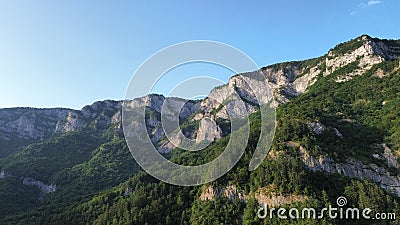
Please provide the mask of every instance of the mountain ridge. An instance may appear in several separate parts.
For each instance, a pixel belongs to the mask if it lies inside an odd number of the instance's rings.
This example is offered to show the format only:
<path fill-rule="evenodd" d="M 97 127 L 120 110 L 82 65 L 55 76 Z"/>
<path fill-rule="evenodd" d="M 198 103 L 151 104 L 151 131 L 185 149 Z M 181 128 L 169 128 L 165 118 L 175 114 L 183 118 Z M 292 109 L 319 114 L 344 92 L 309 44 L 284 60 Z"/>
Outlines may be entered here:
<path fill-rule="evenodd" d="M 286 103 L 291 99 L 303 93 L 316 82 L 318 77 L 325 76 L 333 73 L 338 69 L 357 63 L 358 68 L 352 73 L 337 77 L 336 82 L 342 82 L 347 81 L 369 70 L 372 66 L 384 61 L 397 59 L 400 54 L 400 41 L 372 38 L 366 34 L 336 46 L 329 50 L 325 55 L 307 60 L 278 63 L 260 68 L 260 70 L 265 76 L 273 94 L 276 102 L 275 106 Z M 5 139 L 16 134 L 19 139 L 24 139 L 31 143 L 51 136 L 55 134 L 78 130 L 89 124 L 105 128 L 110 125 L 121 122 L 121 107 L 123 100 L 102 100 L 85 106 L 78 110 L 63 108 L 39 108 L 21 107 L 0 109 L 0 138 Z M 209 95 L 218 100 L 203 99 L 201 104 L 202 112 L 197 114 L 194 119 L 196 121 L 200 120 L 205 116 L 214 112 L 213 120 L 227 120 L 227 112 L 222 109 L 216 111 L 224 100 L 221 96 L 227 97 L 237 89 L 241 98 L 247 99 L 251 104 L 245 103 L 246 109 L 251 113 L 257 110 L 252 104 L 258 104 L 252 95 L 252 91 L 236 74 L 229 79 L 227 84 L 216 87 L 211 90 Z M 137 98 L 131 101 L 142 101 L 149 96 L 158 102 L 153 108 L 160 113 L 160 103 L 167 97 L 157 94 L 150 95 Z M 46 117 L 47 123 L 36 125 L 37 117 Z M 15 119 L 10 119 L 11 115 L 7 115 L 7 111 L 13 111 L 21 116 Z M 221 131 L 207 131 L 221 137 L 224 136 Z M 164 147 L 163 153 L 171 150 L 171 146 L 167 147 L 168 143 L 163 143 Z M 258 71 L 242 73 L 251 78 L 251 74 Z M 96 112 L 100 106 L 104 111 Z M 156 142 L 160 141 L 164 137 L 158 137 Z M 238 111 L 245 110 L 238 107 Z M 161 133 L 155 129 L 154 133 Z M 161 125 L 158 120 L 156 125 Z M 9 151 L 9 154 L 16 151 Z M 198 109 L 188 111 L 197 111 Z"/>
<path fill-rule="evenodd" d="M 371 202 L 386 210 L 396 210 L 400 189 L 399 163 L 400 143 L 400 119 L 396 106 L 398 102 L 400 58 L 388 58 L 374 53 L 371 44 L 382 40 L 363 36 L 335 47 L 337 51 L 310 60 L 277 64 L 261 68 L 276 98 L 277 128 L 274 142 L 270 152 L 263 164 L 253 172 L 248 172 L 248 162 L 257 143 L 260 121 L 256 97 L 239 75 L 232 76 L 227 84 L 214 88 L 210 93 L 211 97 L 198 101 L 189 101 L 179 115 L 183 119 L 180 124 L 185 136 L 202 140 L 213 137 L 208 148 L 194 155 L 175 148 L 175 140 L 167 141 L 161 127 L 160 116 L 162 105 L 165 101 L 178 102 L 182 99 L 153 94 L 127 101 L 134 106 L 146 106 L 146 124 L 150 138 L 160 152 L 177 163 L 195 165 L 220 154 L 229 139 L 229 118 L 221 103 L 230 98 L 235 91 L 246 104 L 233 108 L 249 111 L 251 126 L 249 144 L 241 160 L 227 175 L 216 181 L 200 187 L 184 188 L 167 185 L 142 172 L 133 161 L 124 139 L 121 122 L 121 107 L 124 101 L 98 101 L 79 110 L 60 109 L 60 115 L 32 108 L 14 109 L 21 112 L 14 116 L 0 111 L 0 148 L 0 187 L 0 198 L 4 204 L 0 208 L 0 224 L 24 223 L 50 224 L 55 222 L 80 224 L 84 223 L 105 224 L 129 219 L 139 224 L 190 224 L 195 224 L 212 215 L 218 220 L 224 218 L 224 223 L 237 224 L 241 221 L 251 221 L 251 217 L 262 202 L 277 202 L 281 204 L 311 204 L 306 206 L 333 203 L 338 195 L 346 195 L 353 206 L 362 206 L 359 199 L 364 198 L 364 190 L 383 203 Z M 216 215 L 213 208 L 223 208 L 227 206 L 234 218 L 227 218 L 225 213 Z M 56 187 L 50 194 L 39 193 L 38 184 Z M 20 201 L 18 206 L 10 200 L 23 195 L 27 202 Z M 50 113 L 54 118 L 41 125 L 40 119 Z M 210 126 L 205 118 L 212 118 L 217 126 Z M 391 44 L 397 49 L 399 41 L 386 41 Z M 258 71 L 239 74 L 249 77 Z M 290 196 L 287 201 L 282 201 L 283 196 Z M 3 140 L 9 135 L 14 139 Z M 267 101 L 273 96 L 265 95 Z M 50 217 L 41 215 L 45 211 Z M 150 215 L 156 215 L 158 222 Z M 332 221 L 337 224 L 343 221 Z"/>

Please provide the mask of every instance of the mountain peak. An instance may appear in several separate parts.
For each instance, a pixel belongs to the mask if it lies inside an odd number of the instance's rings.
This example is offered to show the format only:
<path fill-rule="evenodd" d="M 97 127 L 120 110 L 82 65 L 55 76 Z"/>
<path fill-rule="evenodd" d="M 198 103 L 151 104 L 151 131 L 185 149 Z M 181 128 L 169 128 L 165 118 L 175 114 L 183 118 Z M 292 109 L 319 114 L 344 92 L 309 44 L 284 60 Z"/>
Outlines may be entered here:
<path fill-rule="evenodd" d="M 376 55 L 380 56 L 385 60 L 393 60 L 397 59 L 400 55 L 400 40 L 386 39 L 373 38 L 366 34 L 364 34 L 352 40 L 337 45 L 329 51 L 328 55 L 331 57 L 338 56 L 349 54 L 353 54 L 359 55 L 360 53 L 364 55 Z"/>

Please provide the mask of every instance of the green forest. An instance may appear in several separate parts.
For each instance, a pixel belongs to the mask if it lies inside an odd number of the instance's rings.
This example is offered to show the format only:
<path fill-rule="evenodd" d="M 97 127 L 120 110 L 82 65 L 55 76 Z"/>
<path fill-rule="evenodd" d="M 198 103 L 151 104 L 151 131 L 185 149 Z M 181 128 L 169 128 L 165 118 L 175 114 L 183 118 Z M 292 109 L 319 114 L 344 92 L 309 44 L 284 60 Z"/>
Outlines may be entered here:
<path fill-rule="evenodd" d="M 285 203 L 280 207 L 313 208 L 321 209 L 329 205 L 336 206 L 338 196 L 345 196 L 348 201 L 346 207 L 371 208 L 372 214 L 381 212 L 394 213 L 400 217 L 400 198 L 394 193 L 386 191 L 372 180 L 346 177 L 338 173 L 310 170 L 299 156 L 299 148 L 305 148 L 311 156 L 329 157 L 339 163 L 346 163 L 346 159 L 350 158 L 385 168 L 393 175 L 398 175 L 400 171 L 380 159 L 372 157 L 373 154 L 383 154 L 383 149 L 378 145 L 384 143 L 393 151 L 400 149 L 400 59 L 376 64 L 366 72 L 346 82 L 335 82 L 336 78 L 357 69 L 357 63 L 351 63 L 325 76 L 319 76 L 316 82 L 304 93 L 277 108 L 277 127 L 270 153 L 256 170 L 249 171 L 248 166 L 257 145 L 260 132 L 261 118 L 259 111 L 250 115 L 250 136 L 246 150 L 236 166 L 222 177 L 210 183 L 198 186 L 186 187 L 171 185 L 157 180 L 142 170 L 133 159 L 117 124 L 104 129 L 89 125 L 81 130 L 57 135 L 40 142 L 30 144 L 22 150 L 0 159 L 0 169 L 13 174 L 0 180 L 0 224 L 139 224 L 153 225 L 202 224 L 372 224 L 369 219 L 349 220 L 328 218 L 318 219 L 303 219 L 257 218 L 257 212 L 260 207 L 257 201 L 257 194 L 261 191 L 268 196 L 303 196 L 302 200 Z M 198 165 L 216 158 L 225 148 L 230 138 L 230 134 L 215 141 L 203 151 L 194 152 L 175 150 L 165 156 L 174 162 L 186 165 Z M 57 184 L 57 191 L 41 197 L 38 189 L 21 185 L 20 176 L 34 177 L 48 184 Z M 207 200 L 201 199 L 202 194 L 210 187 L 220 190 L 233 185 L 244 197 L 230 198 L 221 194 Z M 360 46 L 358 40 L 336 46 L 333 52 L 340 55 Z M 316 134 L 309 124 L 317 121 L 326 127 L 322 133 Z M 316 65 L 321 57 L 301 63 L 291 62 L 302 68 Z M 400 218 L 389 220 L 374 220 L 373 224 L 400 224 Z M 199 124 L 183 123 L 184 129 L 197 129 Z M 228 131 L 231 125 L 225 121 L 218 121 Z M 384 77 L 376 77 L 377 70 L 383 71 Z M 278 64 L 275 69 L 284 68 L 287 64 Z M 103 109 L 99 109 L 99 113 L 108 113 Z M 153 112 L 151 116 L 159 116 Z M 335 131 L 340 131 L 341 137 Z"/>

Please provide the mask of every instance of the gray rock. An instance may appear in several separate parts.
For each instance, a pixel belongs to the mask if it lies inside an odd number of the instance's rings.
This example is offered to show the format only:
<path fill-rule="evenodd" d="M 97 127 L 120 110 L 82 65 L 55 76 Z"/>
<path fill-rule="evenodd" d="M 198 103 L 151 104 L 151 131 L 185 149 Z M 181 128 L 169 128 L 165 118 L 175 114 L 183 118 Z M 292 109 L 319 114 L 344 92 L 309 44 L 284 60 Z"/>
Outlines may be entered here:
<path fill-rule="evenodd" d="M 56 191 L 56 185 L 47 185 L 42 182 L 43 181 L 36 180 L 32 178 L 28 177 L 22 177 L 22 184 L 26 186 L 34 186 L 38 188 L 41 192 L 43 194 L 48 194 L 52 192 Z"/>
<path fill-rule="evenodd" d="M 343 138 L 343 136 L 341 132 L 336 128 L 334 128 L 335 135 L 341 138 Z"/>
<path fill-rule="evenodd" d="M 199 143 L 202 141 L 206 140 L 207 141 L 214 141 L 221 138 L 222 134 L 221 129 L 218 127 L 213 119 L 206 117 L 207 118 L 203 118 L 200 122 L 199 130 L 197 134 L 196 142 Z"/>
<path fill-rule="evenodd" d="M 393 154 L 391 149 L 383 143 L 381 146 L 384 150 L 383 155 L 383 157 L 386 161 L 388 165 L 398 169 L 400 166 L 397 160 L 397 157 Z"/>
<path fill-rule="evenodd" d="M 0 179 L 7 178 L 5 177 L 9 177 L 12 175 L 10 173 L 6 173 L 3 169 L 3 171 L 0 171 Z"/>
<path fill-rule="evenodd" d="M 229 201 L 233 202 L 234 200 L 238 198 L 242 201 L 246 201 L 248 197 L 249 196 L 245 196 L 243 191 L 238 191 L 237 187 L 234 185 L 229 185 L 220 189 L 214 186 L 210 185 L 201 193 L 200 198 L 201 201 L 209 200 L 213 200 L 217 197 L 226 197 Z"/>
<path fill-rule="evenodd" d="M 315 134 L 319 134 L 318 135 L 323 133 L 326 129 L 326 128 L 323 124 L 318 121 L 314 121 L 316 122 L 311 122 L 306 124 L 312 129 Z"/>
<path fill-rule="evenodd" d="M 299 154 L 300 158 L 309 169 L 313 171 L 323 171 L 328 173 L 332 173 L 336 172 L 345 176 L 352 178 L 369 179 L 380 185 L 384 189 L 389 192 L 400 196 L 400 176 L 393 176 L 384 168 L 378 166 L 374 164 L 365 164 L 360 161 L 352 159 L 348 159 L 346 163 L 337 163 L 331 158 L 320 155 L 318 161 L 313 155 L 312 157 L 304 147 L 300 146 L 299 150 Z"/>

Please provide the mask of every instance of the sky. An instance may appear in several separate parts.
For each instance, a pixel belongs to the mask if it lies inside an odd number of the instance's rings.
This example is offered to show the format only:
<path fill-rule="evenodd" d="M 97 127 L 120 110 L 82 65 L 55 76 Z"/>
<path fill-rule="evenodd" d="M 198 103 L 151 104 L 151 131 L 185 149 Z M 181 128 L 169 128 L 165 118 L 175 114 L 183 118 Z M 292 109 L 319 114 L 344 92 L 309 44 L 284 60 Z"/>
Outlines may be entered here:
<path fill-rule="evenodd" d="M 184 41 L 197 40 L 211 40 L 225 43 L 241 50 L 255 61 L 260 67 L 280 62 L 306 59 L 321 56 L 337 44 L 365 34 L 375 37 L 390 39 L 400 39 L 400 0 L 345 0 L 325 1 L 317 0 L 291 1 L 287 0 L 277 1 L 193 1 L 77 1 L 45 0 L 15 1 L 0 0 L 0 108 L 13 107 L 65 107 L 79 109 L 98 100 L 111 99 L 119 100 L 124 99 L 126 89 L 136 69 L 148 58 L 161 49 Z M 169 73 L 167 78 L 156 85 L 154 92 L 165 94 L 184 77 L 196 75 L 212 76 L 225 83 L 233 72 L 213 65 L 192 65 Z"/>

